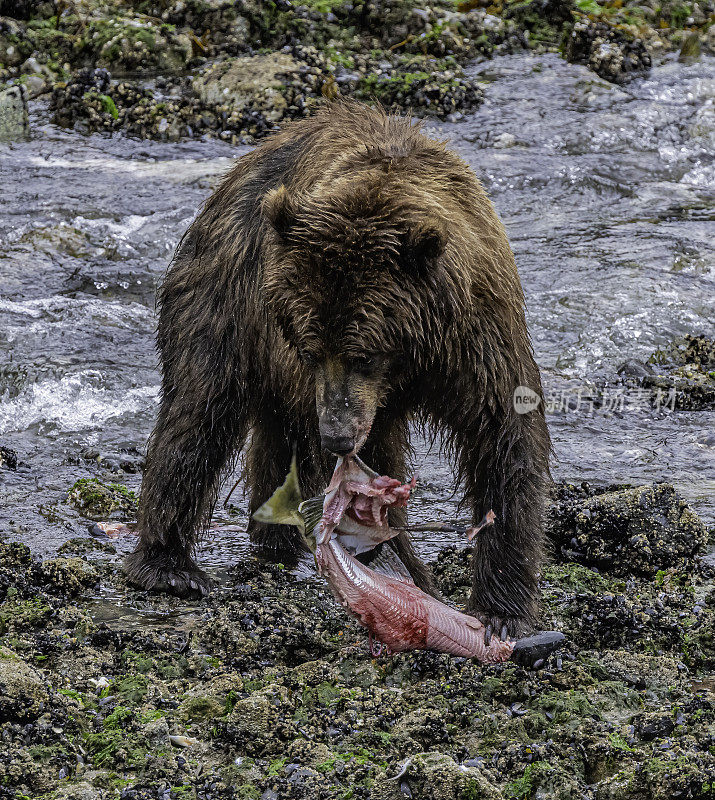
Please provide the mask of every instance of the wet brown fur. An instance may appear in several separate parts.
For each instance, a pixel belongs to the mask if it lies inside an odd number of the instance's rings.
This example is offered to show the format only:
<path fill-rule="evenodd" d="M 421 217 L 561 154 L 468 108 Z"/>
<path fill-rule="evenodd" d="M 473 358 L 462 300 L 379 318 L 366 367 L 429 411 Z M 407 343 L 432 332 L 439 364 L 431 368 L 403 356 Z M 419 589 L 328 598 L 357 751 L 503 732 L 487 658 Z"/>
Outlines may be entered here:
<path fill-rule="evenodd" d="M 410 420 L 441 433 L 453 458 L 476 522 L 492 507 L 498 521 L 477 536 L 470 611 L 517 634 L 531 627 L 536 611 L 537 572 L 542 554 L 542 506 L 548 472 L 549 438 L 542 409 L 518 416 L 511 405 L 514 389 L 521 384 L 542 391 L 525 323 L 523 292 L 505 232 L 478 180 L 464 162 L 407 121 L 355 103 L 337 103 L 283 130 L 237 162 L 184 236 L 161 289 L 158 341 L 163 367 L 162 404 L 150 443 L 140 503 L 140 544 L 126 563 L 130 579 L 142 587 L 186 593 L 205 588 L 205 579 L 192 558 L 197 536 L 207 526 L 222 474 L 248 439 L 247 476 L 253 510 L 283 481 L 295 446 L 305 495 L 322 491 L 335 461 L 320 449 L 325 430 L 372 425 L 360 456 L 380 473 L 406 478 Z M 297 547 L 297 538 L 289 529 L 251 524 L 252 538 L 265 546 Z M 420 586 L 432 591 L 431 579 L 405 536 L 395 544 Z M 342 391 L 349 406 L 342 416 L 335 411 Z"/>

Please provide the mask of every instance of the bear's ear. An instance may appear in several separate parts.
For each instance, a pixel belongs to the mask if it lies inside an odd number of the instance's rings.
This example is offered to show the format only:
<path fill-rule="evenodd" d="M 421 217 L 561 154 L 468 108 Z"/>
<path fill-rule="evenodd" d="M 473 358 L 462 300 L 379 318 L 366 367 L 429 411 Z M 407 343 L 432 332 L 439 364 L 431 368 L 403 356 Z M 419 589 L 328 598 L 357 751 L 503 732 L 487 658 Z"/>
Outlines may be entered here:
<path fill-rule="evenodd" d="M 407 237 L 405 254 L 407 262 L 413 269 L 421 270 L 441 255 L 445 248 L 447 240 L 446 229 L 438 222 L 420 224 L 410 229 Z"/>
<path fill-rule="evenodd" d="M 284 184 L 276 189 L 273 189 L 266 193 L 263 202 L 263 210 L 265 215 L 273 227 L 279 235 L 284 236 L 289 232 L 295 221 L 296 214 L 293 201 L 288 192 Z"/>

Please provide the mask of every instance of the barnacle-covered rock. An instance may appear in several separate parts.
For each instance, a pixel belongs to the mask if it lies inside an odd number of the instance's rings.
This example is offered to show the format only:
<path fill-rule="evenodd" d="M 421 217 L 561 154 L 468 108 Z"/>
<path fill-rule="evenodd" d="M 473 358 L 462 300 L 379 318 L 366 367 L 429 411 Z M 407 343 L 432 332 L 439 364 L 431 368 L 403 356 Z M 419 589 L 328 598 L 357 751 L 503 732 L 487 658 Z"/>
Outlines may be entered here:
<path fill-rule="evenodd" d="M 634 77 L 648 73 L 651 67 L 651 57 L 642 39 L 629 37 L 621 30 L 602 22 L 593 22 L 586 20 L 579 20 L 574 24 L 566 42 L 565 53 L 567 60 L 576 63 L 583 63 L 602 78 L 613 83 L 622 84 L 626 83 Z"/>
<path fill-rule="evenodd" d="M 588 488 L 565 485 L 556 490 L 556 501 L 549 514 L 548 532 L 555 544 L 569 559 L 604 570 L 616 575 L 654 575 L 660 570 L 689 568 L 707 540 L 707 529 L 692 509 L 677 494 L 671 484 L 656 484 L 596 493 Z"/>
<path fill-rule="evenodd" d="M 27 722 L 35 719 L 42 714 L 49 700 L 49 696 L 43 680 L 37 671 L 27 664 L 18 654 L 7 648 L 0 646 L 0 724 L 8 721 Z"/>
<path fill-rule="evenodd" d="M 640 382 L 642 386 L 649 387 L 657 397 L 661 406 L 690 410 L 715 409 L 715 340 L 703 335 L 697 336 L 687 335 L 652 353 L 649 362 L 653 369 L 643 376 Z"/>
<path fill-rule="evenodd" d="M 85 589 L 96 585 L 99 580 L 99 573 L 95 567 L 83 559 L 72 557 L 59 557 L 43 561 L 39 568 L 40 580 L 49 585 L 48 590 L 70 596 L 75 596 Z"/>

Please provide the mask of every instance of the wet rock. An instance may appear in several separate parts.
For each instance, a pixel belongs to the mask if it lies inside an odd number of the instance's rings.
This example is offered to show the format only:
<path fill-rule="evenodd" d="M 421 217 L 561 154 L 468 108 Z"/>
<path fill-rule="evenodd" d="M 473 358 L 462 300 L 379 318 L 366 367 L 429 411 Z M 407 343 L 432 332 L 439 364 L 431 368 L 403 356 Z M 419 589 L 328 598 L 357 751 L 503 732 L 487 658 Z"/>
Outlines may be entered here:
<path fill-rule="evenodd" d="M 271 684 L 243 699 L 237 701 L 226 722 L 225 729 L 225 737 L 250 755 L 258 755 L 281 752 L 285 746 L 285 742 L 293 739 L 296 731 L 291 719 L 292 709 L 286 688 L 282 686 Z"/>
<path fill-rule="evenodd" d="M 693 32 L 684 39 L 678 56 L 678 60 L 685 63 L 694 63 L 700 58 L 701 50 L 700 36 L 697 32 Z"/>
<path fill-rule="evenodd" d="M 637 652 L 645 650 L 674 655 L 694 668 L 709 668 L 714 656 L 712 637 L 708 633 L 712 628 L 715 616 L 710 610 L 696 615 L 693 591 L 702 585 L 703 579 L 699 576 L 689 577 L 680 573 L 667 573 L 652 579 L 608 579 L 578 564 L 546 567 L 542 583 L 542 595 L 548 611 L 549 625 L 566 633 L 568 642 L 580 647 L 604 650 L 616 648 Z M 623 679 L 631 683 L 631 676 L 624 675 Z"/>
<path fill-rule="evenodd" d="M 207 708 L 222 709 L 215 716 L 220 716 L 230 711 L 234 702 L 240 695 L 244 688 L 244 681 L 238 673 L 224 673 L 217 676 L 206 679 L 186 692 L 182 702 L 178 709 L 179 715 L 189 719 L 209 718 L 205 712 Z"/>
<path fill-rule="evenodd" d="M 378 776 L 370 795 L 371 800 L 402 800 L 405 796 L 419 798 L 434 798 L 434 800 L 462 800 L 462 798 L 472 798 L 476 800 L 498 800 L 503 796 L 489 778 L 478 769 L 457 764 L 449 755 L 435 752 L 421 752 L 413 756 L 408 763 L 402 782 L 392 780 L 384 773 Z"/>
<path fill-rule="evenodd" d="M 707 369 L 715 369 L 715 341 L 703 335 L 697 336 L 687 335 L 654 352 L 649 362 L 660 365 L 679 365 L 683 366 L 691 364 Z"/>
<path fill-rule="evenodd" d="M 50 83 L 38 75 L 30 75 L 25 78 L 24 85 L 26 86 L 28 94 L 28 99 L 32 100 L 49 91 Z"/>
<path fill-rule="evenodd" d="M 507 132 L 504 132 L 494 137 L 493 143 L 493 147 L 498 149 L 502 149 L 512 147 L 516 145 L 516 138 L 514 135 Z"/>
<path fill-rule="evenodd" d="M 166 747 L 170 742 L 170 730 L 166 718 L 162 716 L 157 719 L 150 720 L 143 728 L 143 735 L 149 748 L 159 750 Z"/>
<path fill-rule="evenodd" d="M 637 715 L 631 719 L 631 723 L 642 740 L 648 742 L 658 738 L 664 738 L 672 734 L 675 728 L 674 714 L 658 712 L 651 712 Z"/>
<path fill-rule="evenodd" d="M 49 225 L 27 231 L 18 239 L 18 243 L 34 253 L 38 251 L 52 257 L 60 253 L 76 258 L 84 258 L 88 257 L 96 252 L 89 242 L 87 234 L 63 222 L 57 225 Z"/>
<path fill-rule="evenodd" d="M 658 570 L 689 568 L 707 540 L 707 530 L 698 517 L 669 484 L 657 484 L 590 495 L 589 490 L 566 485 L 557 489 L 555 503 L 549 513 L 548 533 L 563 556 L 582 564 L 598 567 L 615 575 L 655 575 Z"/>
<path fill-rule="evenodd" d="M 77 49 L 90 63 L 120 71 L 156 69 L 166 72 L 174 72 L 184 68 L 193 55 L 191 40 L 187 33 L 177 32 L 173 27 L 155 18 L 132 12 L 132 16 L 101 16 L 90 20 L 85 30 L 77 31 L 80 39 Z"/>
<path fill-rule="evenodd" d="M 216 137 L 237 143 L 251 143 L 277 129 L 278 121 L 307 115 L 311 106 L 320 96 L 324 80 L 322 67 L 294 59 L 289 53 L 270 56 L 247 57 L 217 64 L 202 77 L 194 79 L 158 80 L 157 85 L 167 94 L 159 96 L 145 88 L 127 81 L 99 89 L 87 89 L 81 76 L 55 88 L 51 101 L 54 122 L 84 131 L 123 131 L 132 136 L 174 141 L 184 138 Z M 257 58 L 264 75 L 276 75 L 265 87 L 252 79 Z M 310 58 L 309 48 L 294 47 L 294 51 Z M 280 61 L 280 68 L 291 68 L 288 72 L 271 72 Z"/>
<path fill-rule="evenodd" d="M 29 120 L 27 106 L 27 90 L 23 85 L 19 84 L 0 90 L 0 141 L 11 141 L 29 138 Z"/>
<path fill-rule="evenodd" d="M 573 63 L 583 63 L 602 78 L 613 83 L 624 84 L 634 77 L 645 74 L 651 69 L 651 57 L 641 39 L 631 38 L 622 31 L 602 22 L 592 22 L 585 20 L 579 20 L 574 24 L 566 44 L 565 53 L 567 60 Z"/>
<path fill-rule="evenodd" d="M 11 70 L 11 74 L 16 75 L 18 71 L 17 68 L 32 51 L 32 45 L 25 41 L 24 26 L 9 17 L 0 17 L 0 63 Z"/>
<path fill-rule="evenodd" d="M 392 729 L 393 734 L 396 744 L 407 750 L 416 748 L 423 748 L 436 741 L 443 741 L 448 738 L 445 728 L 444 715 L 436 709 L 418 709 L 406 714 L 396 722 Z"/>
<path fill-rule="evenodd" d="M 654 800 L 668 800 L 691 797 L 700 800 L 710 800 L 713 795 L 709 782 L 705 777 L 715 775 L 715 756 L 707 753 L 688 753 L 672 747 L 672 752 L 664 753 L 630 769 L 625 769 L 613 775 L 608 782 L 604 781 L 599 785 L 595 796 L 597 800 L 639 800 L 644 797 Z"/>
<path fill-rule="evenodd" d="M 291 55 L 284 53 L 272 53 L 265 55 L 249 56 L 232 59 L 214 65 L 193 81 L 194 88 L 201 100 L 208 104 L 224 103 L 238 110 L 242 110 L 251 105 L 257 105 L 272 109 L 268 113 L 268 120 L 278 122 L 284 115 L 287 103 L 281 92 L 286 76 L 298 73 L 300 66 Z"/>
<path fill-rule="evenodd" d="M 0 599 L 7 597 L 11 588 L 16 592 L 19 584 L 23 589 L 27 579 L 27 574 L 32 565 L 32 558 L 30 550 L 26 545 L 16 542 L 6 542 L 0 541 Z"/>
<path fill-rule="evenodd" d="M 20 70 L 21 74 L 28 75 L 37 75 L 45 78 L 52 79 L 53 75 L 50 69 L 45 64 L 40 64 L 34 56 L 29 58 L 21 65 Z"/>
<path fill-rule="evenodd" d="M 106 484 L 95 478 L 78 480 L 68 492 L 67 501 L 84 516 L 96 520 L 103 520 L 110 516 L 119 519 L 127 519 L 136 513 L 136 496 L 121 484 Z"/>
<path fill-rule="evenodd" d="M 22 660 L 18 655 L 8 648 L 0 646 L 0 723 L 11 721 L 26 723 L 36 719 L 43 713 L 49 701 L 49 696 L 42 679 L 39 673 Z"/>
<path fill-rule="evenodd" d="M 639 385 L 650 388 L 658 405 L 673 409 L 695 410 L 715 408 L 715 340 L 702 335 L 698 336 L 687 335 L 654 352 L 649 361 L 649 366 L 653 365 L 651 374 L 643 376 Z"/>
<path fill-rule="evenodd" d="M 408 110 L 419 116 L 430 115 L 443 118 L 478 107 L 483 100 L 483 92 L 477 81 L 466 76 L 458 66 L 418 57 L 408 57 L 397 60 L 390 69 L 383 69 L 377 72 L 371 69 L 355 83 L 353 93 L 357 98 L 367 101 L 378 100 L 383 106 L 394 111 Z"/>
<path fill-rule="evenodd" d="M 642 378 L 653 374 L 654 370 L 650 365 L 633 359 L 628 359 L 617 368 L 617 374 L 629 377 L 638 378 Z"/>
<path fill-rule="evenodd" d="M 116 553 L 116 548 L 110 543 L 88 537 L 86 538 L 76 537 L 67 541 L 57 549 L 58 555 L 62 556 L 69 555 L 86 555 L 92 553 L 104 553 L 111 555 Z"/>
<path fill-rule="evenodd" d="M 17 470 L 18 462 L 17 452 L 10 448 L 0 446 L 0 468 L 4 468 L 12 470 Z"/>
<path fill-rule="evenodd" d="M 96 568 L 82 559 L 69 557 L 59 557 L 43 561 L 39 568 L 39 573 L 42 581 L 50 585 L 48 589 L 70 597 L 79 594 L 85 589 L 96 585 L 99 580 L 99 574 Z"/>
<path fill-rule="evenodd" d="M 93 462 L 108 470 L 116 472 L 120 470 L 127 473 L 138 473 L 143 470 L 145 463 L 145 457 L 139 449 L 130 445 L 116 450 L 104 451 L 91 447 L 83 449 L 78 456 L 85 461 Z M 78 458 L 70 463 L 81 463 Z"/>
<path fill-rule="evenodd" d="M 53 795 L 53 800 L 102 800 L 103 796 L 100 790 L 96 788 L 87 782 L 80 782 L 73 785 L 65 786 L 61 786 Z"/>
<path fill-rule="evenodd" d="M 185 699 L 182 703 L 179 710 L 179 715 L 190 721 L 198 721 L 214 719 L 219 717 L 225 712 L 225 701 L 223 704 L 213 697 L 201 696 L 195 696 Z"/>
<path fill-rule="evenodd" d="M 13 587 L 6 592 L 6 598 L 0 606 L 0 635 L 7 632 L 14 633 L 45 626 L 54 613 L 53 609 L 42 597 L 31 597 L 25 598 L 18 595 L 17 587 Z"/>

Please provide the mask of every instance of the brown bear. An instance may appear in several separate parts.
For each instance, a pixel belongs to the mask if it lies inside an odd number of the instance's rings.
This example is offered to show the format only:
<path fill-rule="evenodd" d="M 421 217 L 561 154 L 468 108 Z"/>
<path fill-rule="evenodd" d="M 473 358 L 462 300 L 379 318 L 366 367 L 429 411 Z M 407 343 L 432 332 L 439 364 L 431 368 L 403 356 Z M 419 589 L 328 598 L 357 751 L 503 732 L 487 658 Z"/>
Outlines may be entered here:
<path fill-rule="evenodd" d="M 550 444 L 542 404 L 529 413 L 516 413 L 513 396 L 517 387 L 528 387 L 541 397 L 541 383 L 525 322 L 523 291 L 505 231 L 477 178 L 460 158 L 421 132 L 412 122 L 354 102 L 338 102 L 282 130 L 236 163 L 184 235 L 159 293 L 158 345 L 163 371 L 161 408 L 149 446 L 139 510 L 139 543 L 125 564 L 130 581 L 143 588 L 185 595 L 207 592 L 208 581 L 194 561 L 194 546 L 209 520 L 223 474 L 248 440 L 246 477 L 254 511 L 284 479 L 296 450 L 304 497 L 323 491 L 337 456 L 355 451 L 378 472 L 405 480 L 411 421 L 442 435 L 476 522 L 492 508 L 497 520 L 478 534 L 474 550 L 474 579 L 469 611 L 487 621 L 498 634 L 521 635 L 532 626 L 536 610 L 537 578 L 542 549 L 542 508 L 549 467 Z M 280 554 L 300 547 L 299 536 L 288 528 L 250 523 L 251 540 Z M 404 533 L 391 544 L 420 587 L 434 593 L 430 577 Z"/>

